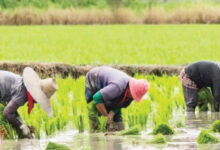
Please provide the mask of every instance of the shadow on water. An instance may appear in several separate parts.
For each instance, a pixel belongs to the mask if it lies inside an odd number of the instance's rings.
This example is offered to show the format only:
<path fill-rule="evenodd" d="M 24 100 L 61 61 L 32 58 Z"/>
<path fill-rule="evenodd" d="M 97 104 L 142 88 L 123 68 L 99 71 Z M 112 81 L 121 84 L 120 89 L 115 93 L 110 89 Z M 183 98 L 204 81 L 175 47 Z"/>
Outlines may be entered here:
<path fill-rule="evenodd" d="M 49 141 L 54 142 L 59 144 L 63 144 L 69 147 L 73 150 L 155 150 L 159 149 L 168 150 L 208 150 L 220 150 L 220 144 L 197 145 L 196 140 L 202 128 L 209 129 L 211 124 L 216 120 L 220 120 L 219 113 L 207 112 L 202 112 L 200 113 L 185 113 L 185 126 L 181 128 L 175 128 L 176 134 L 172 136 L 166 136 L 167 144 L 161 145 L 153 144 L 149 144 L 153 137 L 150 133 L 152 129 L 142 133 L 140 136 L 105 136 L 101 133 L 94 134 L 84 133 L 79 134 L 76 130 L 71 130 L 60 132 L 55 136 L 38 140 L 32 139 L 34 140 L 17 140 L 13 141 L 7 140 L 0 141 L 0 150 L 44 150 L 46 146 Z M 216 138 L 220 139 L 220 134 L 215 134 Z M 176 119 L 177 118 L 182 116 L 175 115 Z"/>

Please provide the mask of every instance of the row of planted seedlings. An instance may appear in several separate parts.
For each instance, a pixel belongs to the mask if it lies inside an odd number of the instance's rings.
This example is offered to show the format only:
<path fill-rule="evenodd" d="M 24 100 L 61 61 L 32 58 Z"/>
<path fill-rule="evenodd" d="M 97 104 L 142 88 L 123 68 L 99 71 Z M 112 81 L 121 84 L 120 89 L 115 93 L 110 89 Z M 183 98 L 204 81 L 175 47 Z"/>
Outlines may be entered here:
<path fill-rule="evenodd" d="M 169 77 L 165 75 L 161 77 L 155 76 L 146 76 L 136 75 L 136 78 L 143 78 L 147 79 L 150 83 L 150 89 L 147 96 L 146 96 L 144 100 L 140 103 L 133 102 L 128 108 L 122 110 L 122 114 L 123 116 L 125 127 L 131 127 L 135 125 L 141 125 L 142 129 L 146 129 L 147 125 L 151 127 L 162 123 L 169 123 L 170 119 L 175 115 L 174 113 L 178 110 L 182 110 L 182 112 L 185 108 L 185 104 L 182 91 L 181 85 L 177 76 L 175 76 Z M 177 123 L 181 121 L 181 122 L 184 120 L 178 120 Z"/>
<path fill-rule="evenodd" d="M 37 103 L 29 116 L 27 113 L 27 105 L 19 109 L 19 113 L 24 120 L 27 125 L 35 126 L 35 134 L 36 138 L 40 138 L 46 136 L 54 134 L 58 130 L 62 130 L 69 124 L 70 128 L 76 129 L 80 132 L 82 132 L 89 129 L 89 120 L 88 115 L 87 104 L 85 98 L 85 77 L 83 76 L 75 80 L 70 77 L 65 79 L 57 78 L 57 81 L 59 88 L 55 95 L 53 96 L 52 101 L 53 113 L 53 117 L 49 118 L 43 110 L 42 110 Z M 143 130 L 146 129 L 148 124 L 156 125 L 163 122 L 168 123 L 172 116 L 173 112 L 176 108 L 184 108 L 185 104 L 183 99 L 181 85 L 177 76 L 170 77 L 166 76 L 159 77 L 155 76 L 148 76 L 136 75 L 135 78 L 145 78 L 150 82 L 151 86 L 147 97 L 140 103 L 136 103 L 134 100 L 128 108 L 122 110 L 122 115 L 124 122 L 125 128 L 129 128 L 136 125 L 140 125 Z M 106 123 L 106 119 L 100 118 L 100 130 L 105 132 L 104 127 Z"/>

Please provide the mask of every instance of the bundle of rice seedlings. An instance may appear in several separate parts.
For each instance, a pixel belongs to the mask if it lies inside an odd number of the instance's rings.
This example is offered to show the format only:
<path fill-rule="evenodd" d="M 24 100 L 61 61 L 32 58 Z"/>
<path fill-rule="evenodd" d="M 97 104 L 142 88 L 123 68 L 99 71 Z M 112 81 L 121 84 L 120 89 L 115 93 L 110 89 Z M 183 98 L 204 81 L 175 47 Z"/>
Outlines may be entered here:
<path fill-rule="evenodd" d="M 174 129 L 169 125 L 165 123 L 164 123 L 157 125 L 153 130 L 153 134 L 155 135 L 160 133 L 164 135 L 170 135 L 174 134 Z"/>
<path fill-rule="evenodd" d="M 58 144 L 51 142 L 49 142 L 45 150 L 70 150 L 70 148 L 66 147 L 68 146 Z"/>
<path fill-rule="evenodd" d="M 152 141 L 153 144 L 165 144 L 166 142 L 166 141 L 165 137 L 161 134 L 157 134 Z"/>
<path fill-rule="evenodd" d="M 217 138 L 216 138 L 210 134 L 209 133 L 207 130 L 202 130 L 199 135 L 197 139 L 197 143 L 200 144 L 213 144 L 218 142 Z"/>
<path fill-rule="evenodd" d="M 216 121 L 212 123 L 211 128 L 212 131 L 215 132 L 220 132 L 220 121 L 218 120 L 216 120 Z"/>
<path fill-rule="evenodd" d="M 214 112 L 214 98 L 210 89 L 208 88 L 202 88 L 198 93 L 198 103 L 197 105 L 199 109 L 199 111 L 208 111 L 208 105 L 210 104 L 212 112 L 213 110 Z"/>
<path fill-rule="evenodd" d="M 120 135 L 139 135 L 141 131 L 141 127 L 138 125 L 135 126 L 130 128 L 126 130 L 121 131 L 119 134 Z"/>
<path fill-rule="evenodd" d="M 100 116 L 99 118 L 98 116 L 98 123 L 99 121 L 98 128 L 100 132 L 105 132 L 106 131 L 106 127 L 108 120 L 108 118 L 104 116 Z"/>

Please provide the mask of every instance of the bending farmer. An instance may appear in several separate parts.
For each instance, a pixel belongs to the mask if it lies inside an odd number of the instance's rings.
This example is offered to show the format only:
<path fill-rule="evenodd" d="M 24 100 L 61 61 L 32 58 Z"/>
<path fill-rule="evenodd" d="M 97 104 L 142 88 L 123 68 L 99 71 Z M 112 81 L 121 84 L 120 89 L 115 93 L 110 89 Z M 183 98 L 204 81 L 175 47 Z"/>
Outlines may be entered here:
<path fill-rule="evenodd" d="M 182 70 L 179 77 L 182 83 L 185 101 L 187 108 L 188 113 L 189 111 L 194 112 L 197 105 L 198 99 L 198 93 L 201 88 L 206 87 L 210 87 L 212 91 L 212 93 L 214 97 L 214 105 L 215 111 L 219 111 L 220 97 L 220 64 L 214 62 L 208 61 L 201 61 L 189 65 Z"/>
<path fill-rule="evenodd" d="M 26 67 L 23 72 L 23 77 L 20 76 L 16 74 L 6 71 L 0 71 L 0 102 L 5 104 L 6 103 L 7 104 L 3 112 L 3 116 L 7 119 L 9 123 L 19 131 L 21 131 L 22 134 L 24 138 L 32 138 L 32 135 L 29 127 L 25 125 L 23 121 L 19 116 L 17 112 L 18 108 L 28 102 L 28 113 L 29 115 L 31 111 L 34 106 L 34 103 L 39 103 L 39 104 L 44 111 L 50 116 L 52 116 L 52 109 L 51 105 L 50 98 L 55 92 L 56 91 L 58 86 L 57 85 L 55 79 L 50 78 L 42 80 L 41 80 L 33 69 L 29 67 Z"/>
<path fill-rule="evenodd" d="M 123 72 L 119 70 L 108 67 L 103 66 L 94 68 L 87 73 L 86 78 L 86 87 L 85 92 L 86 98 L 88 105 L 90 121 L 91 121 L 91 126 L 93 130 L 98 130 L 98 120 L 97 116 L 102 115 L 108 117 L 108 123 L 114 122 L 115 127 L 113 130 L 122 130 L 123 126 L 121 114 L 121 108 L 126 108 L 132 101 L 134 98 L 138 102 L 140 102 L 142 98 L 147 92 L 149 88 L 149 83 L 143 79 L 139 80 L 132 78 Z M 107 128 L 107 130 L 112 130 L 112 129 Z"/>

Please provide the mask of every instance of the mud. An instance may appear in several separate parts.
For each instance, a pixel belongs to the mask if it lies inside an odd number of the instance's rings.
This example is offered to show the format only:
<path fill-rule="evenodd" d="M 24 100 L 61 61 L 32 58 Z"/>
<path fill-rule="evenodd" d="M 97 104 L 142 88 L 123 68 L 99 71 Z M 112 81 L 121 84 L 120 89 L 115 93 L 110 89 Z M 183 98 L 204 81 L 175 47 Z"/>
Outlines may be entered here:
<path fill-rule="evenodd" d="M 31 63 L 27 63 L 7 62 L 0 62 L 0 70 L 5 70 L 20 74 L 22 74 L 24 68 L 28 66 L 33 68 L 41 77 L 53 77 L 60 76 L 63 78 L 67 78 L 65 77 L 72 76 L 73 78 L 77 78 L 82 75 L 86 75 L 86 74 L 89 70 L 93 68 L 102 65 L 74 65 L 59 63 L 39 63 L 35 62 Z M 127 73 L 132 76 L 136 75 L 134 74 L 153 75 L 161 76 L 164 74 L 171 76 L 172 75 L 178 75 L 181 70 L 184 66 L 172 66 L 152 65 L 107 65 L 118 69 L 119 69 Z"/>

